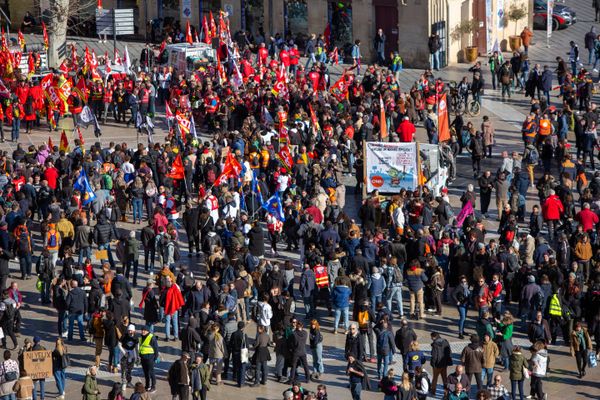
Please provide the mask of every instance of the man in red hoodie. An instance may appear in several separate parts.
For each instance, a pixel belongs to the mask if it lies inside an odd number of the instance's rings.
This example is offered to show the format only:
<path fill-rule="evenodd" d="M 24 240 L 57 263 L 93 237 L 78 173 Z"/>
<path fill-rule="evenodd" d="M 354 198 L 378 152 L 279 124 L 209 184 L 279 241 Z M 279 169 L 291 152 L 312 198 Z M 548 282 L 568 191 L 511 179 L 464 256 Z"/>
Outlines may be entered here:
<path fill-rule="evenodd" d="M 414 125 L 410 120 L 408 116 L 404 116 L 402 121 L 399 125 L 396 131 L 399 137 L 399 141 L 404 143 L 413 142 L 414 138 L 414 134 L 416 133 L 416 129 Z"/>
<path fill-rule="evenodd" d="M 548 226 L 548 229 L 550 241 L 554 241 L 554 236 L 556 225 L 564 211 L 564 207 L 559 197 L 555 193 L 555 191 L 551 189 L 549 192 L 549 195 L 542 207 L 543 217 Z"/>

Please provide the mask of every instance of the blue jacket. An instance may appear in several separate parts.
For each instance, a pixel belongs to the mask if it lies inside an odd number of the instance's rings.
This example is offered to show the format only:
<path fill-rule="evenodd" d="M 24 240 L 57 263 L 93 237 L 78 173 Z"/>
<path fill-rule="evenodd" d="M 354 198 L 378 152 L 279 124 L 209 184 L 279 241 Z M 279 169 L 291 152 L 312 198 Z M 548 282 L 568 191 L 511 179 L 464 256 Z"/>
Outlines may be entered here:
<path fill-rule="evenodd" d="M 302 272 L 299 289 L 303 297 L 309 297 L 313 296 L 316 288 L 316 278 L 314 273 L 312 269 L 308 269 Z"/>
<path fill-rule="evenodd" d="M 376 350 L 378 355 L 388 356 L 390 353 L 394 354 L 394 341 L 392 335 L 390 331 L 386 329 L 382 329 L 377 335 L 377 339 Z"/>
<path fill-rule="evenodd" d="M 370 291 L 372 296 L 377 296 L 382 295 L 386 287 L 386 283 L 385 279 L 382 274 L 377 274 L 376 278 L 374 274 L 372 275 L 371 276 L 371 282 Z"/>
<path fill-rule="evenodd" d="M 424 287 L 424 283 L 428 281 L 428 279 L 423 269 L 419 268 L 414 269 L 408 268 L 406 272 L 406 283 L 409 289 L 416 292 Z"/>
<path fill-rule="evenodd" d="M 424 355 L 422 351 L 416 350 L 418 351 L 410 351 L 406 354 L 405 359 L 405 363 L 407 366 L 408 370 L 410 373 L 414 373 L 416 368 L 416 367 L 421 366 L 425 363 L 426 360 Z"/>
<path fill-rule="evenodd" d="M 551 91 L 552 89 L 552 72 L 549 70 L 544 70 L 541 77 L 541 86 L 544 91 Z"/>
<path fill-rule="evenodd" d="M 342 308 L 349 307 L 349 301 L 351 293 L 351 289 L 347 286 L 343 285 L 336 285 L 333 289 L 331 296 L 332 302 L 334 308 Z"/>

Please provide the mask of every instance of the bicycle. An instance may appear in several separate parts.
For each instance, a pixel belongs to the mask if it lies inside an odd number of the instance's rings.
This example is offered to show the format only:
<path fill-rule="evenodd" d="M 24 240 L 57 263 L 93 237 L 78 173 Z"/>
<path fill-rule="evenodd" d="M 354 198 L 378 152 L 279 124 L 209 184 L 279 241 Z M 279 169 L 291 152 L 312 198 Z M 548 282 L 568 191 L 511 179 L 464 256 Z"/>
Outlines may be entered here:
<path fill-rule="evenodd" d="M 455 81 L 450 81 L 449 85 L 450 91 L 450 110 L 455 113 L 467 113 L 470 117 L 475 117 L 479 115 L 481 111 L 481 106 L 478 101 L 472 98 L 465 103 L 465 96 L 461 95 L 458 90 L 457 85 Z"/>

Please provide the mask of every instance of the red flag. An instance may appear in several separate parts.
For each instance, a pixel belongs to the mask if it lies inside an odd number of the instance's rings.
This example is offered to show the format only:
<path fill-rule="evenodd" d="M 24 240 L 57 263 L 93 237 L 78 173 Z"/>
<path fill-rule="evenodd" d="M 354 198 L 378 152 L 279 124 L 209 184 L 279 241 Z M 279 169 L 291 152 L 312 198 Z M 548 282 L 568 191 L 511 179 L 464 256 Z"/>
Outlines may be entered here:
<path fill-rule="evenodd" d="M 288 171 L 292 171 L 291 170 L 294 164 L 293 158 L 289 149 L 287 145 L 286 145 L 281 148 L 282 149 L 278 152 L 277 157 L 282 163 Z"/>
<path fill-rule="evenodd" d="M 51 152 L 54 147 L 54 145 L 51 137 L 49 135 L 47 144 L 50 150 L 51 150 Z"/>
<path fill-rule="evenodd" d="M 217 36 L 217 29 L 215 21 L 213 15 L 211 10 L 209 15 L 210 17 L 210 31 L 211 39 Z"/>
<path fill-rule="evenodd" d="M 115 65 L 122 65 L 122 61 L 120 57 L 119 53 L 117 49 L 115 49 L 114 52 L 114 59 L 113 61 Z"/>
<path fill-rule="evenodd" d="M 33 56 L 33 53 L 29 53 L 28 60 L 28 73 L 30 74 L 34 74 L 35 72 L 35 60 Z"/>
<path fill-rule="evenodd" d="M 220 84 L 222 85 L 227 82 L 227 76 L 225 71 L 221 64 L 220 59 L 218 52 L 216 53 L 217 63 L 217 70 L 219 78 Z"/>
<path fill-rule="evenodd" d="M 171 170 L 165 175 L 168 177 L 174 179 L 184 179 L 184 168 L 180 153 L 178 154 L 173 163 L 171 167 Z"/>
<path fill-rule="evenodd" d="M 61 136 L 60 138 L 59 151 L 63 151 L 68 152 L 69 150 L 69 144 L 67 136 L 64 130 L 62 130 Z"/>
<path fill-rule="evenodd" d="M 280 77 L 277 81 L 273 87 L 271 91 L 276 97 L 282 95 L 280 96 L 285 97 L 288 95 L 288 91 L 287 84 L 284 77 L 280 75 Z"/>
<path fill-rule="evenodd" d="M 43 31 L 43 34 L 44 46 L 46 50 L 49 48 L 49 40 L 47 31 L 45 23 L 42 21 L 41 23 Z"/>
<path fill-rule="evenodd" d="M 1 48 L 0 50 L 4 52 L 4 51 L 8 51 L 8 44 L 4 29 L 2 26 L 1 31 L 1 40 L 0 38 L 1 45 L 0 43 Z"/>
<path fill-rule="evenodd" d="M 171 109 L 168 102 L 165 102 L 165 110 L 166 118 L 169 119 L 173 119 L 175 117 L 171 110 Z"/>
<path fill-rule="evenodd" d="M 88 100 L 88 89 L 84 78 L 80 77 L 74 89 L 85 102 L 89 101 Z"/>
<path fill-rule="evenodd" d="M 386 139 L 388 135 L 387 124 L 385 110 L 385 105 L 383 101 L 381 94 L 380 96 L 380 136 L 382 140 Z"/>
<path fill-rule="evenodd" d="M 323 34 L 326 47 L 329 48 L 330 44 L 331 32 L 331 23 L 328 23 L 324 31 L 324 34 Z"/>
<path fill-rule="evenodd" d="M 77 131 L 79 140 L 81 145 L 83 146 L 85 144 L 85 140 L 84 139 L 81 131 L 79 126 L 76 127 Z"/>
<path fill-rule="evenodd" d="M 212 39 L 207 20 L 206 16 L 203 16 L 203 23 L 204 39 L 204 43 L 209 44 L 210 44 Z"/>
<path fill-rule="evenodd" d="M 18 33 L 18 43 L 22 50 L 24 50 L 26 44 L 23 33 L 19 30 Z"/>
<path fill-rule="evenodd" d="M 330 91 L 331 94 L 335 96 L 338 100 L 338 101 L 342 101 L 347 98 L 348 92 L 348 87 L 346 82 L 345 75 L 342 75 L 342 76 L 335 84 L 331 86 Z"/>
<path fill-rule="evenodd" d="M 184 114 L 177 113 L 175 117 L 176 119 L 182 135 L 182 137 L 184 137 L 189 133 L 191 128 L 191 124 L 190 120 L 183 115 Z"/>
<path fill-rule="evenodd" d="M 71 50 L 71 67 L 75 69 L 77 68 L 77 53 L 76 49 L 74 45 L 72 45 Z"/>
<path fill-rule="evenodd" d="M 102 1 L 103 0 L 97 0 L 97 7 L 98 9 L 102 9 L 103 8 Z"/>
<path fill-rule="evenodd" d="M 450 133 L 449 124 L 449 120 L 447 102 L 447 95 L 443 94 L 440 98 L 438 105 L 438 140 L 441 144 L 441 142 L 449 141 L 451 137 Z"/>
<path fill-rule="evenodd" d="M 235 158 L 231 152 L 229 152 L 222 172 L 220 176 L 216 180 L 214 185 L 217 186 L 226 183 L 228 178 L 235 178 L 239 177 L 242 171 L 242 167 L 238 160 Z"/>
<path fill-rule="evenodd" d="M 61 63 L 58 69 L 63 73 L 67 75 L 70 70 L 70 69 L 67 64 L 67 60 L 65 58 Z"/>
<path fill-rule="evenodd" d="M 193 40 L 189 18 L 186 23 L 186 42 L 190 44 L 193 44 Z"/>
<path fill-rule="evenodd" d="M 49 103 L 47 111 L 47 118 L 49 126 L 53 129 L 56 129 L 56 121 L 54 117 L 54 111 L 53 104 L 51 103 Z M 51 140 L 49 137 L 49 144 Z"/>
<path fill-rule="evenodd" d="M 158 58 L 160 59 L 162 55 L 166 48 L 166 42 L 167 41 L 163 40 L 160 47 L 159 51 L 159 55 Z M 120 57 L 119 59 L 119 63 L 121 63 Z"/>
<path fill-rule="evenodd" d="M 311 122 L 313 130 L 315 133 L 320 131 L 320 127 L 316 114 L 313 109 L 312 105 L 309 102 L 309 107 Z"/>

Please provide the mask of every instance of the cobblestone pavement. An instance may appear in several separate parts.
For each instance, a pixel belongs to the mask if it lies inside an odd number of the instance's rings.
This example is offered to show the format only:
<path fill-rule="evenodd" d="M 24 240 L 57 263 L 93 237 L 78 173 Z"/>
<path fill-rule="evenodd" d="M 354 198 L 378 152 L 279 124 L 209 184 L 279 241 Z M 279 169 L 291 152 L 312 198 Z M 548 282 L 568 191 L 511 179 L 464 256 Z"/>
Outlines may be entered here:
<path fill-rule="evenodd" d="M 500 152 L 504 150 L 521 150 L 522 146 L 519 129 L 529 105 L 518 93 L 509 102 L 502 102 L 497 92 L 487 89 L 484 99 L 484 109 L 480 116 L 489 115 L 496 125 L 497 141 L 494 150 L 494 157 L 483 161 L 482 168 L 494 170 L 498 167 Z M 576 379 L 575 363 L 564 346 L 550 346 L 551 371 L 543 384 L 551 399 L 568 398 L 573 399 L 600 398 L 599 369 L 591 370 L 583 380 Z M 567 4 L 574 7 L 578 14 L 579 21 L 575 26 L 554 33 L 550 51 L 544 46 L 545 31 L 535 31 L 535 44 L 530 50 L 531 59 L 543 63 L 553 63 L 556 54 L 564 54 L 567 50 L 569 40 L 576 40 L 580 45 L 584 57 L 583 36 L 590 26 L 591 2 L 567 0 Z M 347 379 L 344 375 L 343 350 L 345 336 L 331 334 L 332 318 L 326 315 L 326 311 L 319 309 L 319 315 L 322 319 L 326 345 L 324 349 L 325 371 L 321 381 L 328 386 L 330 399 L 348 399 Z M 39 295 L 35 290 L 35 280 L 23 281 L 17 280 L 24 293 L 24 303 L 29 305 L 23 310 L 24 324 L 19 342 L 21 346 L 25 337 L 40 335 L 46 347 L 51 349 L 56 330 L 56 314 L 53 309 L 41 305 L 38 300 Z M 451 342 L 455 363 L 466 341 L 457 339 L 457 313 L 454 307 L 446 306 L 443 317 L 429 316 L 415 324 L 423 350 L 429 351 L 429 331 L 438 331 Z M 73 342 L 68 343 L 72 365 L 68 370 L 67 399 L 79 398 L 85 370 L 93 361 L 93 344 Z M 288 386 L 271 381 L 266 386 L 238 389 L 229 381 L 221 387 L 213 387 L 207 396 L 211 399 L 237 395 L 244 399 L 277 400 Z M 158 392 L 151 397 L 158 400 L 169 395 L 169 388 L 165 380 L 166 372 L 170 364 L 180 353 L 179 343 L 159 341 L 163 361 L 156 367 L 159 379 Z M 469 157 L 458 156 L 458 179 L 450 188 L 452 205 L 458 207 L 458 199 L 468 183 L 472 182 L 472 171 Z M 109 141 L 126 142 L 131 146 L 135 144 L 137 138 L 134 130 L 109 122 L 104 128 L 100 141 L 104 147 Z M 360 203 L 354 191 L 354 177 L 347 177 L 347 211 L 355 216 Z M 119 376 L 108 373 L 104 367 L 98 376 L 104 399 L 113 381 L 120 380 Z M 438 74 L 444 78 L 457 80 L 464 75 L 468 64 L 451 66 Z M 39 144 L 48 140 L 48 132 L 36 130 L 30 135 L 21 134 L 21 142 L 25 144 Z M 112 51 L 112 43 L 98 44 L 96 40 L 77 40 L 78 47 L 84 49 L 86 44 L 96 49 L 96 54 L 103 54 L 105 50 Z M 519 321 L 516 325 L 514 343 L 528 348 L 529 343 L 523 333 L 526 329 Z M 406 70 L 402 73 L 401 85 L 406 90 L 422 71 Z M 197 275 L 203 272 L 197 258 L 186 258 L 187 245 L 184 238 L 183 259 Z M 495 232 L 497 225 L 493 219 L 496 215 L 492 204 L 491 218 L 485 221 L 488 232 Z M 131 58 L 138 58 L 141 43 L 128 43 Z M 161 121 L 157 125 L 155 140 L 162 141 L 165 134 Z M 299 254 L 282 251 L 280 258 L 298 261 Z M 382 399 L 382 393 L 363 392 L 363 399 Z M 133 322 L 139 327 L 142 323 L 140 310 L 136 308 L 133 314 Z M 45 386 L 49 398 L 56 396 L 56 387 L 50 382 Z M 528 197 L 528 209 L 537 201 L 537 193 L 530 190 Z M 140 228 L 131 224 L 119 222 L 117 227 L 123 231 Z M 473 333 L 474 313 L 471 311 L 466 330 Z M 141 287 L 134 290 L 134 304 L 138 304 L 141 297 Z M 141 368 L 135 367 L 134 381 L 143 380 Z M 83 134 L 88 144 L 95 141 L 90 130 Z M 10 143 L 2 143 L 0 149 L 12 152 L 14 145 Z M 423 129 L 418 127 L 417 140 L 425 141 L 426 137 Z M 401 369 L 399 356 L 394 356 L 396 373 Z M 11 271 L 17 276 L 18 263 L 11 262 Z M 505 383 L 509 383 L 508 373 L 495 370 L 502 375 Z M 254 336 L 255 328 L 252 323 L 247 329 L 250 336 Z M 375 375 L 375 365 L 368 364 L 371 377 Z M 306 384 L 306 388 L 315 391 L 317 383 Z M 52 133 L 53 142 L 58 144 L 58 134 Z M 160 323 L 158 333 L 161 340 L 164 336 Z M 342 71 L 340 66 L 333 69 L 333 75 Z M 144 282 L 148 275 L 142 272 L 140 282 Z M 303 316 L 303 308 L 298 304 L 298 314 Z M 407 309 L 408 296 L 405 291 L 405 313 Z M 103 354 L 103 365 L 107 358 L 107 350 Z M 66 119 L 64 129 L 70 129 Z M 473 119 L 474 123 L 479 124 L 481 119 Z M 530 390 L 526 381 L 526 394 Z M 39 236 L 34 239 L 39 245 Z"/>

